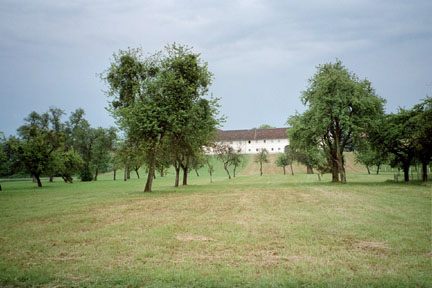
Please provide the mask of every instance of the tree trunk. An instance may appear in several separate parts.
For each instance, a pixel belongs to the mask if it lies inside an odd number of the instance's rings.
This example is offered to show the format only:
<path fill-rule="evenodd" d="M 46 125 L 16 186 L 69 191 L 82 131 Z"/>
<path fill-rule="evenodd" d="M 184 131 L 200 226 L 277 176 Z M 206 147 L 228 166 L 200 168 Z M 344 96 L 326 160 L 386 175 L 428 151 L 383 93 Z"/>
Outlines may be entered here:
<path fill-rule="evenodd" d="M 130 180 L 131 179 L 130 172 L 130 168 L 128 165 L 127 170 L 127 179 Z"/>
<path fill-rule="evenodd" d="M 182 185 L 187 185 L 187 181 L 188 171 L 187 172 L 188 168 L 184 167 L 182 167 L 183 173 L 183 181 Z"/>
<path fill-rule="evenodd" d="M 428 181 L 427 166 L 428 163 L 426 161 L 422 161 L 422 180 L 423 182 L 427 182 Z"/>
<path fill-rule="evenodd" d="M 344 166 L 343 159 L 342 151 L 339 150 L 341 150 L 338 144 L 337 147 L 337 160 L 338 168 L 340 176 L 341 183 L 344 184 L 346 183 L 346 178 Z"/>
<path fill-rule="evenodd" d="M 183 170 L 183 183 L 181 184 L 186 185 L 187 185 L 187 180 L 189 165 L 189 161 L 190 157 L 188 156 L 186 156 L 186 161 L 185 165 L 181 165 L 181 166 Z"/>
<path fill-rule="evenodd" d="M 139 172 L 138 173 L 139 167 L 135 167 L 135 169 L 134 169 L 136 173 L 138 179 L 140 179 Z"/>
<path fill-rule="evenodd" d="M 260 176 L 264 175 L 263 174 L 262 167 L 262 162 L 260 162 Z"/>
<path fill-rule="evenodd" d="M 94 181 L 97 181 L 98 173 L 98 167 L 96 167 L 94 179 Z"/>
<path fill-rule="evenodd" d="M 153 146 L 150 162 L 148 175 L 147 180 L 145 187 L 144 192 L 151 192 L 153 179 L 154 179 L 154 172 L 156 160 L 157 150 L 157 143 L 154 143 Z"/>
<path fill-rule="evenodd" d="M 176 165 L 174 166 L 176 175 L 175 178 L 175 185 L 173 186 L 178 187 L 179 185 L 180 169 L 180 168 L 179 164 L 177 167 Z"/>
<path fill-rule="evenodd" d="M 378 175 L 380 170 L 380 165 L 377 165 L 377 170 L 376 174 Z"/>
<path fill-rule="evenodd" d="M 208 173 L 210 174 L 210 183 L 212 183 L 212 172 Z"/>
<path fill-rule="evenodd" d="M 124 175 L 124 181 L 127 181 L 127 169 L 125 166 Z"/>
<path fill-rule="evenodd" d="M 37 182 L 38 186 L 38 187 L 42 187 L 42 182 L 41 184 L 40 176 L 38 175 L 36 175 L 34 176 Z"/>
<path fill-rule="evenodd" d="M 2 187 L 0 183 L 0 191 L 2 191 Z"/>
<path fill-rule="evenodd" d="M 231 176 L 227 167 L 228 165 L 228 163 L 224 163 L 224 169 L 226 172 L 229 178 L 230 180 L 231 178 Z"/>
<path fill-rule="evenodd" d="M 197 177 L 199 177 L 198 169 L 194 169 L 196 173 Z"/>
<path fill-rule="evenodd" d="M 405 182 L 408 182 L 409 180 L 409 164 L 403 163 L 404 179 Z"/>
<path fill-rule="evenodd" d="M 319 172 L 318 174 L 317 172 L 318 180 L 321 181 L 321 177 Z"/>
<path fill-rule="evenodd" d="M 113 180 L 116 181 L 116 169 L 114 169 L 113 172 L 114 172 L 113 175 Z"/>
<path fill-rule="evenodd" d="M 286 175 L 286 170 L 284 165 L 283 168 L 284 175 Z"/>
<path fill-rule="evenodd" d="M 292 163 L 290 164 L 291 172 L 292 176 L 294 176 L 293 167 L 292 168 Z"/>
<path fill-rule="evenodd" d="M 233 171 L 233 176 L 235 179 L 236 175 L 236 170 L 237 166 L 234 166 Z"/>
<path fill-rule="evenodd" d="M 50 176 L 49 178 L 49 182 L 52 183 L 53 181 L 53 176 Z"/>
<path fill-rule="evenodd" d="M 332 161 L 332 182 L 336 183 L 339 182 L 338 169 L 335 165 L 334 161 Z"/>
<path fill-rule="evenodd" d="M 366 166 L 369 176 L 371 174 L 370 171 L 369 167 L 368 166 L 367 164 Z"/>

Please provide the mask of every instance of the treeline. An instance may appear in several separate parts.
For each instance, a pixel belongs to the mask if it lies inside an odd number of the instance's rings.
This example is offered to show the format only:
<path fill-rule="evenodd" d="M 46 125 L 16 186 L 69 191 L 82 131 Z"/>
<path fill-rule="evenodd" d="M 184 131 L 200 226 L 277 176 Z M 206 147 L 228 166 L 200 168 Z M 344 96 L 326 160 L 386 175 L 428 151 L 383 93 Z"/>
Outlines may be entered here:
<path fill-rule="evenodd" d="M 369 81 L 359 79 L 356 75 L 345 68 L 339 60 L 334 63 L 330 63 L 318 66 L 316 74 L 309 80 L 309 87 L 302 93 L 301 100 L 308 107 L 304 113 L 291 116 L 287 122 L 291 127 L 288 132 L 290 140 L 290 148 L 285 160 L 280 165 L 296 160 L 306 165 L 309 171 L 315 168 L 321 173 L 331 173 L 333 182 L 346 183 L 345 163 L 343 151 L 355 151 L 357 161 L 368 166 L 380 166 L 387 163 L 404 171 L 404 181 L 409 181 L 409 167 L 416 163 L 422 163 L 422 181 L 427 181 L 427 167 L 432 159 L 432 100 L 429 96 L 411 109 L 399 109 L 398 113 L 385 114 L 383 106 L 385 100 L 377 96 Z"/>
<path fill-rule="evenodd" d="M 63 122 L 62 118 L 65 112 L 59 108 L 51 107 L 48 112 L 41 114 L 34 112 L 30 113 L 24 120 L 25 124 L 17 129 L 17 136 L 11 136 L 7 139 L 2 135 L 0 142 L 0 156 L 1 160 L 0 173 L 1 178 L 18 174 L 33 176 L 39 187 L 42 187 L 41 176 L 49 177 L 51 182 L 54 177 L 61 177 L 66 182 L 72 183 L 74 175 L 79 175 L 82 181 L 96 180 L 100 171 L 105 172 L 111 164 L 113 151 L 117 142 L 116 128 L 93 128 L 84 117 L 85 113 L 83 109 L 78 109 L 72 113 L 67 121 Z"/>

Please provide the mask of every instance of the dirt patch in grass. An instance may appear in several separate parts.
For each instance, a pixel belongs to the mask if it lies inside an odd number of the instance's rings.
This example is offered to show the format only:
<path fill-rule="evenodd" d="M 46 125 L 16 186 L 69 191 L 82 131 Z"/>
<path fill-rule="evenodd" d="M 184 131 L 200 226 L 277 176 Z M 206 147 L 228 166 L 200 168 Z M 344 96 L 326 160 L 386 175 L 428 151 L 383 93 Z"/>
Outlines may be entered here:
<path fill-rule="evenodd" d="M 203 236 L 197 235 L 177 235 L 176 238 L 177 240 L 185 242 L 196 241 L 216 241 L 216 240 L 210 237 Z"/>

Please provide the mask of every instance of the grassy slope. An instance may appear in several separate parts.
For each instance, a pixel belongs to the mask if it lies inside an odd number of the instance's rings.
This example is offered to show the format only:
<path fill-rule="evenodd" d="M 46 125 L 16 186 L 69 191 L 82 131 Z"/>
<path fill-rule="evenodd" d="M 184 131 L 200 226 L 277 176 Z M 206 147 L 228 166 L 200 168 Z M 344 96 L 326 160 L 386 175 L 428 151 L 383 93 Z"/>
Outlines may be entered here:
<path fill-rule="evenodd" d="M 152 286 L 188 286 L 205 287 L 314 285 L 329 286 L 431 286 L 432 282 L 430 271 L 431 263 L 431 186 L 386 182 L 392 175 L 378 175 L 350 174 L 348 185 L 337 185 L 324 181 L 319 183 L 314 175 L 289 175 L 240 176 L 230 181 L 226 180 L 222 170 L 218 167 L 214 183 L 210 184 L 205 172 L 200 178 L 191 174 L 189 187 L 172 188 L 173 176 L 155 179 L 155 192 L 143 194 L 144 180 L 133 179 L 127 182 L 109 180 L 112 175 L 104 175 L 99 182 L 66 184 L 60 182 L 46 183 L 44 189 L 37 189 L 34 184 L 27 182 L 4 182 L 0 196 L 0 283 L 23 286 L 127 286 L 131 287 Z"/>
<path fill-rule="evenodd" d="M 367 173 L 366 168 L 362 165 L 354 162 L 354 156 L 353 152 L 344 152 L 345 160 L 345 168 L 348 173 Z M 281 154 L 269 154 L 269 163 L 263 164 L 263 174 L 277 175 L 283 173 L 283 168 L 276 166 L 275 162 L 277 158 Z M 243 175 L 259 175 L 259 164 L 254 162 L 254 155 L 247 155 L 248 160 L 244 170 L 242 172 Z M 306 166 L 294 162 L 293 166 L 293 170 L 294 174 L 302 174 L 306 173 Z M 289 174 L 291 173 L 290 167 L 288 165 L 286 168 L 286 173 Z"/>

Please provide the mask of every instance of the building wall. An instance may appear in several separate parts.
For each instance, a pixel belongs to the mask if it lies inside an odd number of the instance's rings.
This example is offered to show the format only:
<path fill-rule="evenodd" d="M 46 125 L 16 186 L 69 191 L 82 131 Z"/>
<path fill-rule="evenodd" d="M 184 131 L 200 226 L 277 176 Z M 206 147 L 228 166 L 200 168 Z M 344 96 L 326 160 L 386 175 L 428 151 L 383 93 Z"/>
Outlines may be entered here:
<path fill-rule="evenodd" d="M 285 146 L 289 145 L 289 140 L 285 138 L 286 139 L 275 139 L 253 140 L 245 140 L 225 141 L 221 141 L 217 143 L 224 145 L 229 145 L 236 150 L 240 149 L 240 154 L 258 154 L 261 149 L 265 148 L 270 153 L 284 153 Z M 213 152 L 208 153 L 213 155 Z"/>

